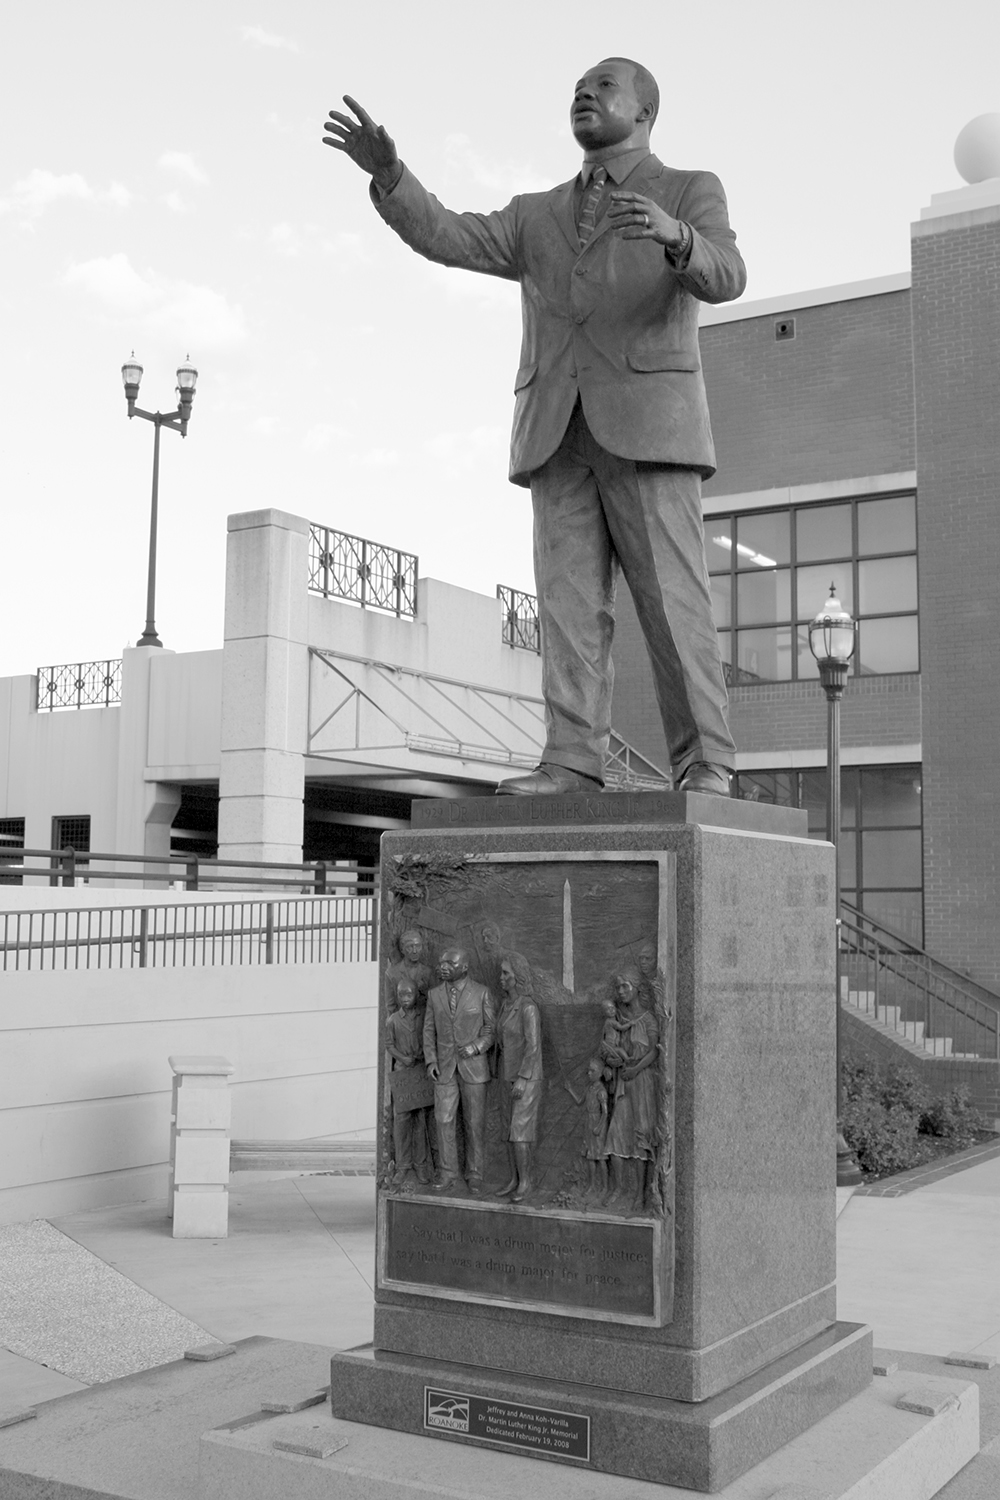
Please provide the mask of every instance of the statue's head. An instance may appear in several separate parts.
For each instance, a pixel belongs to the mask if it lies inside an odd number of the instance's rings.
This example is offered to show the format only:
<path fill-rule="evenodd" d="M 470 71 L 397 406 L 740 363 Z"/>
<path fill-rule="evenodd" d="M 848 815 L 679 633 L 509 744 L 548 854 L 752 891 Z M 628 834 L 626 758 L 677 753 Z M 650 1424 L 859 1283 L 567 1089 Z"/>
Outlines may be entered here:
<path fill-rule="evenodd" d="M 657 968 L 657 949 L 655 941 L 647 940 L 639 946 L 637 956 L 638 966 L 645 977 L 650 978 L 655 975 Z"/>
<path fill-rule="evenodd" d="M 501 937 L 500 930 L 496 923 L 489 921 L 482 924 L 480 931 L 480 935 L 483 946 L 489 953 L 494 954 L 501 948 Z"/>
<path fill-rule="evenodd" d="M 521 954 L 512 952 L 506 955 L 501 965 L 501 985 L 505 993 L 510 995 L 517 994 L 523 997 L 532 997 L 533 991 L 530 966 L 527 961 Z"/>
<path fill-rule="evenodd" d="M 639 995 L 642 980 L 640 972 L 636 966 L 626 966 L 616 973 L 613 980 L 613 989 L 619 1008 L 626 1009 L 632 1006 Z"/>
<path fill-rule="evenodd" d="M 396 1000 L 401 1009 L 410 1010 L 417 1004 L 417 987 L 413 982 L 407 979 L 401 979 L 396 986 Z"/>
<path fill-rule="evenodd" d="M 604 1066 L 600 1057 L 594 1057 L 589 1062 L 587 1068 L 587 1077 L 590 1082 L 596 1082 L 601 1078 Z"/>
<path fill-rule="evenodd" d="M 418 962 L 423 957 L 423 936 L 417 929 L 408 929 L 403 932 L 399 939 L 399 947 L 404 959 L 412 963 Z"/>
<path fill-rule="evenodd" d="M 630 59 L 614 57 L 606 59 L 590 69 L 577 83 L 571 108 L 571 128 L 578 144 L 586 151 L 621 144 L 637 133 L 646 142 L 659 109 L 659 92 L 655 79 L 647 69 Z"/>
<path fill-rule="evenodd" d="M 439 970 L 445 982 L 453 982 L 465 976 L 468 972 L 468 956 L 464 949 L 455 946 L 447 948 L 442 954 L 439 963 Z"/>

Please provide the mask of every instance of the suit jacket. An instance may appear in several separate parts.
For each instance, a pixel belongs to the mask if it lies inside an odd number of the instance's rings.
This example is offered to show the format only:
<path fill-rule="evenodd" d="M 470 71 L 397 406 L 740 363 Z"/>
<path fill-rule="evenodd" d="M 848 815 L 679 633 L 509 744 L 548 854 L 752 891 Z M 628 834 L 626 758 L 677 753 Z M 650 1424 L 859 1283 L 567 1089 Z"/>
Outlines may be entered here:
<path fill-rule="evenodd" d="M 485 986 L 467 977 L 457 1003 L 455 1015 L 451 1015 L 447 986 L 443 984 L 432 989 L 428 996 L 424 1026 L 424 1057 L 428 1067 L 437 1065 L 441 1082 L 449 1082 L 456 1073 L 468 1082 L 487 1083 L 490 1075 L 487 1054 L 495 1042 L 496 1016 L 493 999 Z M 473 1058 L 458 1057 L 458 1048 L 475 1044 L 478 1054 Z"/>
<path fill-rule="evenodd" d="M 728 220 L 726 198 L 718 178 L 709 172 L 672 170 L 651 155 L 638 164 L 621 188 L 642 193 L 693 229 L 693 243 L 683 267 L 675 267 L 660 245 L 647 240 L 624 240 L 604 213 L 587 244 L 581 248 L 574 215 L 574 179 L 546 192 L 521 195 L 493 214 L 457 213 L 447 210 L 405 167 L 397 185 L 382 198 L 373 186 L 372 198 L 383 219 L 413 248 L 432 261 L 521 282 L 523 333 L 511 446 L 510 479 L 522 486 L 559 446 L 579 394 L 591 433 L 606 450 L 623 457 L 695 468 L 707 477 L 716 469 L 698 342 L 698 303 L 727 301 L 742 294 L 747 274 Z"/>

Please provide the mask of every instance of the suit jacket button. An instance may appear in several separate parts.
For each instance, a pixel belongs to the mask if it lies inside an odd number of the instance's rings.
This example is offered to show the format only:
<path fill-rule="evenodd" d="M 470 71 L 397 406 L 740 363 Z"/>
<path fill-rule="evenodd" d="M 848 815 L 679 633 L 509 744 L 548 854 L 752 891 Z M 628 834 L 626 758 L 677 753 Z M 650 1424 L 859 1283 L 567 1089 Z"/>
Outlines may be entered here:
<path fill-rule="evenodd" d="M 574 320 L 578 324 L 583 324 L 585 321 L 585 316 L 581 314 L 577 314 Z"/>
<path fill-rule="evenodd" d="M 586 274 L 586 267 L 579 265 L 575 269 L 575 274 L 581 276 Z"/>

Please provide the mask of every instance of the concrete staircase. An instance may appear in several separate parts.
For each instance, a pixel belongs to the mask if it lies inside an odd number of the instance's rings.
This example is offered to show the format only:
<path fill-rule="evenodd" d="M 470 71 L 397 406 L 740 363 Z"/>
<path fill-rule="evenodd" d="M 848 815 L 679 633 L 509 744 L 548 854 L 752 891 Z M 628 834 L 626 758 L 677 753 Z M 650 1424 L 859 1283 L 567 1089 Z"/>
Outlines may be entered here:
<path fill-rule="evenodd" d="M 898 1005 L 878 1005 L 874 991 L 850 988 L 850 976 L 844 975 L 841 980 L 841 1001 L 845 1008 L 861 1017 L 898 1042 L 908 1044 L 906 1049 L 922 1057 L 946 1058 L 959 1061 L 980 1059 L 980 1053 L 954 1051 L 953 1037 L 942 1032 L 933 1036 L 925 1036 L 926 1022 L 902 1020 L 902 1007 Z"/>

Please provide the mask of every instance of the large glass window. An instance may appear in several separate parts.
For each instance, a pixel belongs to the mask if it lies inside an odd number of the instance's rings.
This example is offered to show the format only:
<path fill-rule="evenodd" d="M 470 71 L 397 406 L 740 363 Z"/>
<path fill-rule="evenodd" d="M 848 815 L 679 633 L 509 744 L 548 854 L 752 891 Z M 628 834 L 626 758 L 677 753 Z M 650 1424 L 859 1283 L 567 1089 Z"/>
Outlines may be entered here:
<path fill-rule="evenodd" d="M 844 899 L 911 942 L 922 946 L 922 806 L 920 765 L 850 767 L 842 769 L 841 874 Z M 737 794 L 742 798 L 807 809 L 810 838 L 826 839 L 827 778 L 826 769 L 802 771 L 758 771 L 737 773 Z"/>
<path fill-rule="evenodd" d="M 919 670 L 915 495 L 909 494 L 705 518 L 705 535 L 713 603 L 722 652 L 730 684 L 817 678 L 818 670 L 808 644 L 808 624 L 822 607 L 832 583 L 842 603 L 859 621 L 859 636 L 851 671 L 862 676 Z"/>

